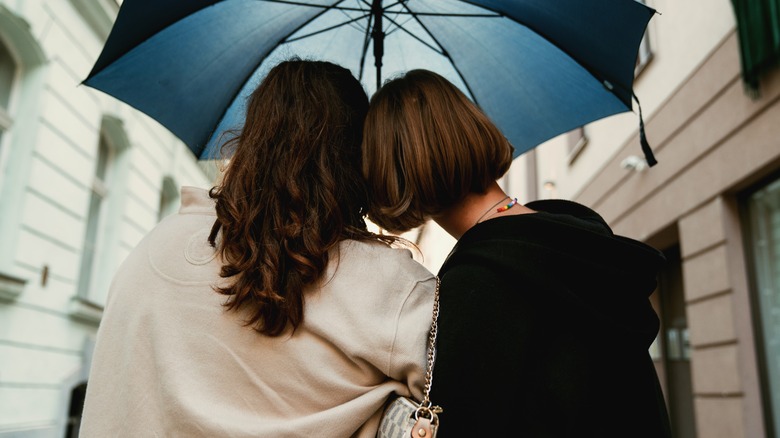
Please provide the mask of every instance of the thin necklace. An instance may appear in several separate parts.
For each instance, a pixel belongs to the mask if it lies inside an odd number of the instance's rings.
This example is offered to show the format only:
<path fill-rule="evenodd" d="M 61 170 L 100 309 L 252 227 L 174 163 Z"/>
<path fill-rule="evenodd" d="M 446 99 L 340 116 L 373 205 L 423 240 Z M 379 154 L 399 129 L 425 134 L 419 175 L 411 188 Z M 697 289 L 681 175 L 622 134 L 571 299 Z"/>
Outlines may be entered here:
<path fill-rule="evenodd" d="M 499 205 L 505 200 L 508 199 L 512 199 L 508 196 L 506 196 L 493 205 L 483 213 L 475 223 L 474 225 L 478 224 L 481 220 L 485 218 L 486 215 Z"/>

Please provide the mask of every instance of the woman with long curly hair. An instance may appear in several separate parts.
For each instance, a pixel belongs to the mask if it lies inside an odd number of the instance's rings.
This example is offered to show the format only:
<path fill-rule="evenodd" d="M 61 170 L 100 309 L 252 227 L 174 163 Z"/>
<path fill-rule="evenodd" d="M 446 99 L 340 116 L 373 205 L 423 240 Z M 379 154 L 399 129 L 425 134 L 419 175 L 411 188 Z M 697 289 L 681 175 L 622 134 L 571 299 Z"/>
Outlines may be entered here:
<path fill-rule="evenodd" d="M 421 397 L 426 356 L 426 343 L 434 300 L 435 277 L 412 259 L 410 251 L 394 246 L 395 239 L 369 232 L 364 221 L 369 193 L 360 172 L 362 127 L 369 103 L 364 89 L 348 70 L 331 63 L 293 59 L 273 67 L 248 101 L 244 126 L 224 147 L 231 157 L 221 183 L 209 191 L 183 187 L 181 212 L 164 219 L 133 251 L 115 276 L 97 338 L 80 436 L 375 437 L 385 401 L 391 393 Z"/>

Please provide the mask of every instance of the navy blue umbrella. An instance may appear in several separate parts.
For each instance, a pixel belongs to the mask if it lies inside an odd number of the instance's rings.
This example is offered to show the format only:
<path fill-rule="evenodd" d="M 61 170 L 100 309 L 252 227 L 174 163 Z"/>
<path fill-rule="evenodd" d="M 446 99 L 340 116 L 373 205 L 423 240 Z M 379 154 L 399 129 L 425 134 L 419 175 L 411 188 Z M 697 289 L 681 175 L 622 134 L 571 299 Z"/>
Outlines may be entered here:
<path fill-rule="evenodd" d="M 241 128 L 246 99 L 273 64 L 290 56 L 330 60 L 351 69 L 372 93 L 385 77 L 414 68 L 424 68 L 438 72 L 455 83 L 486 112 L 515 147 L 515 157 L 553 137 L 603 117 L 632 110 L 634 68 L 640 42 L 654 10 L 634 0 L 318 0 L 298 1 L 276 0 L 125 0 L 104 48 L 84 84 L 118 98 L 155 119 L 186 143 L 199 159 L 217 158 L 221 134 L 232 128 Z M 648 164 L 656 164 L 645 138 L 640 109 L 640 135 Z"/>

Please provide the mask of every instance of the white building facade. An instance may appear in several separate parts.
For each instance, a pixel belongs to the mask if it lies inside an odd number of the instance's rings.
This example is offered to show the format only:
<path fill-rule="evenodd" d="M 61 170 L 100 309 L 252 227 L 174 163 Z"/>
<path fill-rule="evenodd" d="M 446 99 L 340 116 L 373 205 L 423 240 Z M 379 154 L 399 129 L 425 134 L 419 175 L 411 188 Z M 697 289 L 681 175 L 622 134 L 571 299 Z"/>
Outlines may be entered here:
<path fill-rule="evenodd" d="M 196 159 L 186 146 L 153 120 L 103 93 L 81 85 L 99 54 L 119 7 L 115 0 L 0 0 L 0 436 L 62 437 L 76 434 L 93 342 L 112 275 L 128 253 L 160 219 L 178 208 L 180 186 L 212 187 L 215 173 Z"/>

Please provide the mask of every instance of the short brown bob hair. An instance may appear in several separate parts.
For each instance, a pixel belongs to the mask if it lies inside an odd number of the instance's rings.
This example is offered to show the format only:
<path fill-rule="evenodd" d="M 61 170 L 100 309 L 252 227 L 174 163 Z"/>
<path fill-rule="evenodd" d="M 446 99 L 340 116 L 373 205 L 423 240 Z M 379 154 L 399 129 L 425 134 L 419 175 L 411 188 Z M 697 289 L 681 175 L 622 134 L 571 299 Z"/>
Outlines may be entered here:
<path fill-rule="evenodd" d="M 372 96 L 363 135 L 363 173 L 369 183 L 370 196 L 368 218 L 390 232 L 402 232 L 418 227 L 430 218 L 448 209 L 471 193 L 484 193 L 487 187 L 506 173 L 512 161 L 513 147 L 489 118 L 451 82 L 434 72 L 418 69 L 388 81 Z"/>

